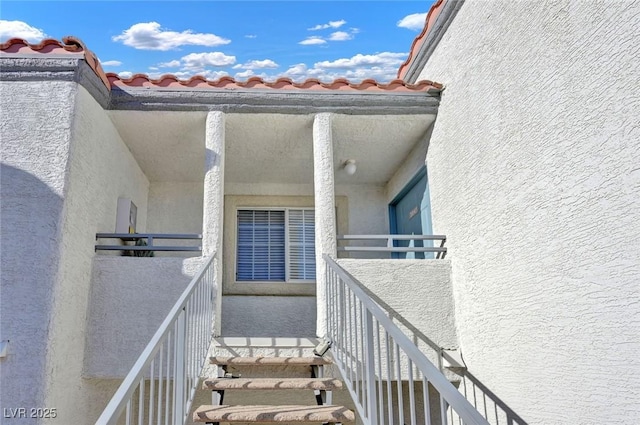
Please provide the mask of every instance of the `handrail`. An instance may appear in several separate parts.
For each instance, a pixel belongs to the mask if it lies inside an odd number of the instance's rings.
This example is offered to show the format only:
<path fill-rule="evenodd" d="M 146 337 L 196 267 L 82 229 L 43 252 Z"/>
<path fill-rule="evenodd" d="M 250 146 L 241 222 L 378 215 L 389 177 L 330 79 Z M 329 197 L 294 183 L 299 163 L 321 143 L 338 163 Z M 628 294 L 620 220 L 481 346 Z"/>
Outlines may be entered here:
<path fill-rule="evenodd" d="M 121 245 L 95 245 L 95 251 L 101 250 L 114 251 L 202 251 L 201 246 L 162 246 L 154 245 L 154 239 L 185 240 L 202 240 L 202 234 L 180 234 L 158 233 L 96 233 L 96 240 L 101 239 L 119 239 L 122 241 L 133 241 L 137 242 L 141 241 L 145 244 L 139 246 Z"/>
<path fill-rule="evenodd" d="M 215 280 L 215 254 L 208 258 L 174 305 L 131 369 L 97 421 L 95 425 L 115 425 L 124 412 L 127 424 L 134 423 L 133 419 L 137 415 L 137 424 L 158 423 L 177 425 L 183 425 L 190 409 L 201 371 L 204 366 L 212 335 L 214 315 Z"/>
<path fill-rule="evenodd" d="M 365 252 L 382 252 L 405 253 L 413 252 L 416 253 L 436 253 L 436 259 L 443 259 L 446 255 L 448 248 L 444 247 L 446 240 L 446 235 L 410 235 L 388 234 L 383 234 L 377 235 L 368 234 L 364 235 L 337 235 L 337 241 L 350 241 L 354 240 L 367 241 L 385 241 L 387 246 L 346 246 L 338 247 L 338 251 Z M 440 241 L 440 246 L 436 247 L 424 246 L 403 247 L 395 246 L 395 241 L 415 241 Z"/>
<path fill-rule="evenodd" d="M 449 417 L 453 423 L 456 418 L 465 424 L 484 425 L 489 424 L 482 416 L 391 320 L 387 315 L 363 290 L 360 283 L 329 256 L 323 255 L 327 268 L 327 289 L 326 293 L 327 325 L 329 336 L 333 343 L 334 360 L 344 380 L 362 420 L 367 425 L 405 423 L 405 409 L 409 414 L 411 424 L 423 423 L 431 424 L 432 420 L 446 425 Z M 439 393 L 440 412 L 431 412 L 431 396 L 429 392 L 429 384 Z M 405 387 L 409 395 L 408 410 L 403 399 Z M 422 407 L 416 401 L 416 395 L 421 389 Z M 394 382 L 397 392 L 393 394 Z"/>
<path fill-rule="evenodd" d="M 517 413 L 476 377 L 464 366 L 464 360 L 457 355 L 453 357 L 447 349 L 439 346 L 378 296 L 365 286 L 361 286 L 362 290 L 377 304 L 385 311 L 388 316 L 404 329 L 405 333 L 410 339 L 414 338 L 420 341 L 430 348 L 437 356 L 439 371 L 444 371 L 444 361 L 457 371 L 453 372 L 461 377 L 461 383 L 458 389 L 470 403 L 474 405 L 483 417 L 494 424 L 510 424 L 527 425 L 526 421 L 520 417 Z"/>

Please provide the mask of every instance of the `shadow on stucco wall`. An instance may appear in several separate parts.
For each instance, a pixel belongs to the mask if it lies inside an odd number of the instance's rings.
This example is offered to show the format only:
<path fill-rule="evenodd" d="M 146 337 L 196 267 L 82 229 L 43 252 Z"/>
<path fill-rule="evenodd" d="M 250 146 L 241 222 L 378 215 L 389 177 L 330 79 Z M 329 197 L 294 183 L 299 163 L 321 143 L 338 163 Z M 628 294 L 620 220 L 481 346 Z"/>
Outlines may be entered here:
<path fill-rule="evenodd" d="M 465 368 L 452 367 L 446 375 L 455 382 L 459 390 L 477 409 L 490 424 L 498 424 L 502 423 L 523 425 L 527 425 L 526 421 L 522 418 L 496 394 L 471 373 L 465 363 Z M 442 347 L 431 339 L 409 321 L 400 313 L 379 297 L 367 287 L 363 286 L 360 288 L 388 313 L 389 317 L 433 363 L 442 367 L 442 360 L 437 357 L 439 352 L 443 356 L 448 356 L 448 347 Z M 460 375 L 453 379 L 453 374 Z"/>
<path fill-rule="evenodd" d="M 60 254 L 59 244 L 63 204 L 63 199 L 46 184 L 26 171 L 1 163 L 0 173 L 0 339 L 9 341 L 7 357 L 0 359 L 0 407 L 43 407 L 44 399 L 45 364 L 51 311 Z M 21 419 L 20 423 L 28 423 L 30 419 Z"/>

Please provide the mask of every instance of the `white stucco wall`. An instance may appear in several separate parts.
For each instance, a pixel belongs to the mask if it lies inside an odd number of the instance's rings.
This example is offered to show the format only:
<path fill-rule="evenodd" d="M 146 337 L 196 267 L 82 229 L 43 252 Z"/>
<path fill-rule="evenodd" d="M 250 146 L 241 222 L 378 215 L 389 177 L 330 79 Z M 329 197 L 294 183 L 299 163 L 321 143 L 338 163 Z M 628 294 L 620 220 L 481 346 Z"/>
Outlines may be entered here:
<path fill-rule="evenodd" d="M 375 260 L 353 259 L 340 259 L 336 261 L 398 315 L 406 320 L 425 336 L 439 346 L 448 349 L 458 349 L 454 317 L 454 307 L 451 283 L 451 265 L 449 260 L 407 260 L 379 259 Z M 416 335 L 410 334 L 403 324 L 402 328 L 414 341 Z M 424 351 L 433 359 L 429 350 Z"/>
<path fill-rule="evenodd" d="M 227 337 L 314 337 L 316 333 L 316 302 L 315 297 L 294 296 L 227 296 L 222 297 L 222 313 L 221 317 L 222 331 L 221 335 Z"/>
<path fill-rule="evenodd" d="M 123 378 L 132 366 L 179 297 L 205 261 L 203 257 L 189 258 L 159 258 L 107 257 L 95 257 L 93 265 L 85 363 L 84 361 L 85 376 L 92 378 Z"/>
<path fill-rule="evenodd" d="M 465 2 L 420 76 L 446 85 L 427 155 L 435 232 L 447 235 L 453 275 L 456 319 L 463 354 L 469 369 L 530 424 L 594 424 L 605 423 L 632 424 L 640 422 L 640 285 L 640 168 L 640 92 L 639 2 Z"/>
<path fill-rule="evenodd" d="M 425 165 L 429 139 L 433 128 L 432 126 L 423 139 L 418 141 L 392 177 L 385 186 L 385 200 L 387 204 L 390 204 L 407 185 L 418 173 Z"/>
<path fill-rule="evenodd" d="M 203 184 L 199 182 L 161 182 L 155 181 L 150 183 L 148 199 L 147 232 L 152 233 L 176 233 L 201 234 L 203 230 L 202 224 L 203 220 Z M 191 240 L 171 240 L 161 239 L 154 242 L 158 244 L 176 246 L 196 246 L 201 245 L 201 241 Z M 155 257 L 188 257 L 199 256 L 201 252 L 156 252 Z"/>
<path fill-rule="evenodd" d="M 139 224 L 144 228 L 148 183 L 102 109 L 84 89 L 75 83 L 49 82 L 4 82 L 0 84 L 2 103 L 2 285 L 1 338 L 10 340 L 9 357 L 0 360 L 2 387 L 2 407 L 56 407 L 58 420 L 68 423 L 82 423 L 82 418 L 96 403 L 94 395 L 104 395 L 112 387 L 82 379 L 89 287 L 96 231 L 114 231 L 117 196 L 131 197 L 138 206 Z M 30 419 L 14 419 L 22 423 L 36 423 Z"/>
<path fill-rule="evenodd" d="M 338 229 L 339 233 L 348 231 L 351 234 L 385 234 L 389 232 L 388 213 L 388 204 L 385 198 L 383 186 L 359 184 L 361 185 L 336 185 L 336 196 L 347 196 L 349 209 L 348 214 L 348 229 Z"/>
<path fill-rule="evenodd" d="M 90 411 L 96 385 L 83 379 L 82 369 L 87 333 L 87 320 L 91 282 L 91 274 L 96 232 L 114 231 L 118 196 L 129 198 L 138 206 L 137 229 L 144 232 L 146 224 L 148 181 L 105 112 L 83 87 L 77 86 L 71 129 L 71 147 L 70 158 L 65 178 L 67 183 L 60 241 L 61 260 L 57 285 L 53 297 L 54 306 L 50 320 L 49 350 L 47 357 L 47 371 L 44 377 L 46 392 L 46 405 L 58 407 L 58 420 L 68 423 L 82 423 L 88 417 L 97 417 L 100 411 Z M 102 393 L 96 390 L 95 397 Z"/>
<path fill-rule="evenodd" d="M 72 119 L 70 158 L 65 178 L 67 183 L 64 205 L 64 213 L 59 247 L 61 258 L 57 284 L 53 296 L 53 307 L 50 322 L 49 349 L 47 355 L 47 371 L 43 380 L 46 390 L 46 405 L 58 407 L 58 420 L 67 423 L 79 423 L 99 413 L 89 411 L 95 401 L 93 383 L 83 380 L 82 368 L 87 330 L 87 315 L 96 231 L 114 231 L 118 196 L 131 198 L 138 208 L 138 230 L 144 231 L 146 223 L 146 206 L 149 183 L 105 112 L 83 87 L 78 85 Z"/>
<path fill-rule="evenodd" d="M 202 233 L 203 197 L 203 184 L 196 182 L 151 182 L 149 189 L 147 224 L 147 231 L 151 233 Z"/>
<path fill-rule="evenodd" d="M 59 242 L 63 220 L 63 201 L 65 193 L 65 172 L 67 168 L 70 140 L 70 130 L 75 88 L 74 83 L 56 82 L 4 82 L 0 83 L 0 108 L 2 115 L 0 131 L 1 145 L 0 193 L 1 281 L 0 312 L 0 340 L 10 340 L 7 357 L 0 359 L 0 403 L 2 408 L 29 407 L 45 407 L 46 388 L 42 384 L 45 373 L 50 331 L 48 324 L 51 316 L 53 296 L 60 262 Z M 3 423 L 33 424 L 33 419 L 3 419 Z"/>

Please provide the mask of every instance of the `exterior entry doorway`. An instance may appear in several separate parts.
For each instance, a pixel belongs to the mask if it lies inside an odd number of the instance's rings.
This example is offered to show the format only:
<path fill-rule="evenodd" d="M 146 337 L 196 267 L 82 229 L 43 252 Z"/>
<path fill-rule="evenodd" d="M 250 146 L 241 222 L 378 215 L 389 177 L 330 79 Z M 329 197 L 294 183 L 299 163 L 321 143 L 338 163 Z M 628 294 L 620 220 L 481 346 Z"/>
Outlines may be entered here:
<path fill-rule="evenodd" d="M 426 167 L 423 167 L 410 181 L 405 187 L 390 204 L 390 230 L 392 234 L 413 235 L 432 235 L 432 228 L 430 198 L 427 173 Z M 394 245 L 400 247 L 429 247 L 433 246 L 433 241 L 411 241 L 395 241 Z M 411 252 L 409 253 L 394 253 L 394 258 L 405 258 L 409 259 L 416 258 L 434 258 L 432 253 L 424 253 L 420 252 L 416 253 Z"/>

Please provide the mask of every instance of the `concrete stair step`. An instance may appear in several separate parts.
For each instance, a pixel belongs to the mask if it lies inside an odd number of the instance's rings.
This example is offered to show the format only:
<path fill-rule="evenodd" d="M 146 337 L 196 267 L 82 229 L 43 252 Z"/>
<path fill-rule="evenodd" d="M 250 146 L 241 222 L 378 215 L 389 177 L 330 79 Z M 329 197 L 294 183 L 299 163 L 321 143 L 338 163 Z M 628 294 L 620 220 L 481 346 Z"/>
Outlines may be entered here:
<path fill-rule="evenodd" d="M 232 423 L 245 422 L 257 422 L 276 423 L 280 422 L 293 423 L 313 423 L 317 422 L 330 423 L 340 422 L 345 423 L 355 423 L 355 413 L 344 406 L 315 406 L 293 405 L 272 406 L 266 405 L 246 405 L 233 406 L 229 405 L 213 406 L 200 406 L 194 413 L 193 422 L 227 422 Z"/>
<path fill-rule="evenodd" d="M 330 359 L 323 357 L 239 357 L 225 357 L 215 356 L 210 358 L 210 363 L 217 365 L 259 366 L 263 365 L 268 366 L 289 366 L 293 365 L 297 366 L 326 365 L 333 364 Z"/>
<path fill-rule="evenodd" d="M 230 378 L 218 378 L 216 379 L 208 379 L 203 382 L 203 388 L 211 390 L 283 390 L 287 389 L 308 390 L 321 390 L 328 391 L 342 389 L 343 385 L 341 380 L 328 378 Z"/>

